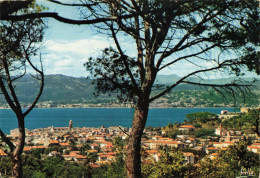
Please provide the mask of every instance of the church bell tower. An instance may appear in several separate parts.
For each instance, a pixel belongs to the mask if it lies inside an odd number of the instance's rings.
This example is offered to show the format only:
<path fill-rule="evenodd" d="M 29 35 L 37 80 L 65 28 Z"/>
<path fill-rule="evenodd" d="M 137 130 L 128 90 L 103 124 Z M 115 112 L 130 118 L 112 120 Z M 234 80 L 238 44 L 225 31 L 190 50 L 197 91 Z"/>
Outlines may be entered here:
<path fill-rule="evenodd" d="M 73 124 L 71 119 L 69 122 L 69 130 L 71 131 L 73 128 Z"/>

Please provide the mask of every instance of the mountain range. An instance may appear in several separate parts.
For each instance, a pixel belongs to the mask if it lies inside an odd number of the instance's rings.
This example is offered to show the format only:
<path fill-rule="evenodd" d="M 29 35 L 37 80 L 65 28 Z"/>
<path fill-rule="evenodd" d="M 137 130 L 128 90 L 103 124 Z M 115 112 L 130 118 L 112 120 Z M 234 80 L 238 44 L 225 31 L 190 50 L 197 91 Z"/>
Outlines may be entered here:
<path fill-rule="evenodd" d="M 110 96 L 105 94 L 95 97 L 93 93 L 95 92 L 95 86 L 91 84 L 93 80 L 81 77 L 82 78 L 78 78 L 62 75 L 57 74 L 55 75 L 45 75 L 45 83 L 44 90 L 39 102 L 52 102 L 60 104 L 87 103 L 96 104 L 106 102 L 116 101 L 115 93 Z M 36 97 L 39 84 L 37 81 L 32 79 L 31 75 L 27 75 L 15 82 L 16 89 L 18 96 L 19 100 L 25 103 L 29 103 Z M 159 75 L 156 80 L 154 84 L 163 85 L 169 85 L 175 82 L 181 78 L 176 75 Z M 216 79 L 209 79 L 202 81 L 196 78 L 191 81 L 200 82 L 213 83 L 220 84 L 224 84 L 234 80 L 234 78 Z M 182 84 L 173 89 L 176 91 L 193 91 L 194 89 L 203 90 L 195 86 L 186 84 Z M 3 95 L 0 95 L 0 104 L 6 103 L 4 99 Z M 252 81 L 254 78 L 244 78 L 244 81 Z M 260 86 L 260 82 L 258 80 L 255 84 L 256 86 Z"/>

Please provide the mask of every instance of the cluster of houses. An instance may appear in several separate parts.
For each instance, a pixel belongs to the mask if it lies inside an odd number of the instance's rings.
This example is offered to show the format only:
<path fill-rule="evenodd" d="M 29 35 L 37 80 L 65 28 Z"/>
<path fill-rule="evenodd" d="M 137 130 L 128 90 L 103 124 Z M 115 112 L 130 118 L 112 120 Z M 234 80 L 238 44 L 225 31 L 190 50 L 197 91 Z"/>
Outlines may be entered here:
<path fill-rule="evenodd" d="M 59 147 L 63 151 L 50 151 L 44 156 L 52 156 L 61 155 L 64 159 L 69 161 L 84 162 L 92 156 L 91 167 L 98 167 L 103 164 L 108 164 L 116 160 L 118 150 L 114 148 L 113 140 L 117 137 L 119 137 L 123 140 L 127 139 L 131 129 L 122 127 L 110 127 L 106 128 L 103 126 L 99 128 L 89 128 L 85 127 L 81 128 L 73 128 L 72 120 L 69 123 L 69 127 L 56 127 L 40 128 L 32 130 L 26 129 L 26 145 L 24 148 L 24 154 L 30 154 L 31 151 L 35 149 L 42 149 L 44 150 L 48 148 Z M 218 156 L 218 151 L 227 149 L 231 145 L 243 139 L 245 135 L 239 131 L 224 130 L 221 125 L 215 129 L 215 134 L 219 136 L 217 141 L 211 138 L 204 139 L 195 137 L 189 134 L 197 128 L 191 125 L 181 125 L 178 129 L 183 134 L 177 135 L 176 139 L 165 137 L 163 131 L 159 134 L 156 132 L 145 130 L 143 134 L 147 136 L 142 140 L 142 146 L 144 149 L 147 156 L 142 161 L 159 161 L 162 156 L 158 148 L 165 146 L 177 148 L 189 148 L 198 151 L 204 151 L 212 159 Z M 183 152 L 183 155 L 186 161 L 186 164 L 195 164 L 195 159 L 197 155 L 191 152 Z M 260 147 L 259 138 L 257 139 L 247 149 L 255 153 L 260 154 Z M 18 137 L 18 129 L 10 130 L 10 135 L 7 136 L 15 143 Z M 8 156 L 5 151 L 0 149 L 0 158 Z M 82 153 L 82 148 L 87 143 L 89 148 Z"/>

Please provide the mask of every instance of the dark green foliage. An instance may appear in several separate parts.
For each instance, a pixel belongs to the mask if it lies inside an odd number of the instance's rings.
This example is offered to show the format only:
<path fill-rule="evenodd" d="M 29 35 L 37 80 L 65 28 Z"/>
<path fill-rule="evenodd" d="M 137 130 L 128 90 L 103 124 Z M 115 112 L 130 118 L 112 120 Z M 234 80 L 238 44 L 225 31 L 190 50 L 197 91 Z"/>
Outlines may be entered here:
<path fill-rule="evenodd" d="M 85 177 L 89 177 L 91 172 L 91 170 L 88 166 L 83 164 L 71 163 L 64 160 L 61 156 L 53 157 L 48 157 L 45 159 L 39 159 L 32 154 L 30 155 L 25 155 L 22 157 L 23 163 L 22 161 L 23 167 L 23 177 L 26 178 L 37 178 L 58 177 L 70 177 L 74 178 Z M 11 171 L 12 167 L 11 160 L 8 156 L 7 158 L 1 158 L 0 161 L 0 171 L 3 175 L 6 172 L 7 175 L 11 176 Z"/>
<path fill-rule="evenodd" d="M 106 172 L 108 168 L 107 165 L 103 165 L 105 164 L 101 165 L 99 168 L 95 168 L 93 169 L 93 173 L 92 177 L 95 178 L 101 178 L 106 177 Z"/>
<path fill-rule="evenodd" d="M 218 117 L 218 115 L 213 113 L 207 112 L 198 112 L 194 113 L 191 113 L 186 115 L 186 118 L 188 118 L 190 122 L 196 121 L 195 120 L 200 122 L 205 123 L 209 121 L 216 120 Z"/>
<path fill-rule="evenodd" d="M 47 178 L 46 174 L 40 171 L 34 171 L 32 177 L 35 178 Z"/>
<path fill-rule="evenodd" d="M 106 92 L 118 94 L 117 95 L 120 100 L 128 100 L 128 99 L 132 100 L 134 95 L 133 90 L 133 86 L 127 73 L 127 71 L 124 66 L 127 65 L 133 74 L 137 81 L 138 77 L 137 66 L 135 61 L 129 57 L 125 56 L 121 56 L 117 51 L 111 48 L 107 48 L 102 51 L 102 54 L 100 58 L 89 58 L 88 62 L 85 63 L 86 70 L 90 72 L 91 78 L 96 79 L 92 82 L 96 84 L 97 91 L 95 95 L 105 94 Z"/>
<path fill-rule="evenodd" d="M 217 136 L 215 134 L 215 130 L 213 129 L 200 129 L 196 131 L 195 134 L 196 137 L 202 137 L 213 136 Z"/>
<path fill-rule="evenodd" d="M 90 145 L 88 143 L 86 144 L 82 144 L 81 148 L 79 150 L 81 155 L 85 156 L 86 155 L 87 155 L 86 151 L 91 149 Z"/>
<path fill-rule="evenodd" d="M 173 127 L 173 124 L 172 123 L 168 123 L 166 127 L 171 128 Z"/>
<path fill-rule="evenodd" d="M 89 162 L 95 162 L 96 161 L 98 157 L 97 153 L 88 153 L 87 156 L 89 160 Z"/>
<path fill-rule="evenodd" d="M 166 132 L 166 136 L 170 138 L 176 139 L 177 135 L 178 135 L 179 131 L 175 130 L 171 130 Z"/>
<path fill-rule="evenodd" d="M 32 149 L 31 152 L 31 154 L 35 157 L 39 159 L 41 159 L 41 155 L 44 154 L 45 150 L 46 149 Z"/>
<path fill-rule="evenodd" d="M 43 163 L 43 172 L 45 172 L 48 177 L 50 177 L 54 175 L 55 176 L 56 176 L 62 173 L 65 169 L 63 163 L 64 159 L 61 157 L 48 157 Z"/>
<path fill-rule="evenodd" d="M 25 178 L 30 177 L 32 176 L 34 171 L 42 170 L 42 166 L 41 159 L 38 158 L 33 156 L 34 155 L 25 155 L 23 158 L 23 175 Z"/>
<path fill-rule="evenodd" d="M 89 177 L 91 173 L 91 168 L 88 166 L 84 164 L 80 164 L 68 162 L 63 159 L 63 158 L 59 156 L 55 157 L 48 157 L 45 159 L 39 159 L 35 157 L 33 156 L 35 155 L 26 155 L 24 156 L 23 157 L 23 170 L 24 174 L 23 177 L 26 178 L 33 178 L 37 177 L 37 178 L 58 177 L 66 177 L 70 178 Z M 9 158 L 1 158 L 0 161 L 0 172 L 5 174 L 5 169 L 8 176 L 12 175 L 11 174 L 11 159 Z"/>
<path fill-rule="evenodd" d="M 0 158 L 0 171 L 3 175 L 4 174 L 11 176 L 12 171 L 12 167 L 11 158 L 9 157 L 4 157 Z"/>
<path fill-rule="evenodd" d="M 193 125 L 195 128 L 202 128 L 202 125 L 197 123 Z"/>

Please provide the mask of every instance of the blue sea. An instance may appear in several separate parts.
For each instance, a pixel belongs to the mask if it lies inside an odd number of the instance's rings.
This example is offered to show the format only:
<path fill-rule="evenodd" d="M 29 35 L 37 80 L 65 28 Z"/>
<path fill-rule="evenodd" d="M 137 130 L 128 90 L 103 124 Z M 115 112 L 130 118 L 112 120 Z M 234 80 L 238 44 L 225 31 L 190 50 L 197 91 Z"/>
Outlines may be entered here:
<path fill-rule="evenodd" d="M 35 109 L 26 117 L 25 122 L 25 127 L 28 129 L 43 128 L 51 126 L 60 127 L 68 126 L 70 120 L 73 120 L 73 127 L 98 127 L 103 126 L 107 127 L 112 126 L 116 126 L 131 127 L 134 110 L 133 108 L 52 108 L 50 109 Z M 233 108 L 151 108 L 149 111 L 148 118 L 146 126 L 160 127 L 165 126 L 169 123 L 182 122 L 185 120 L 185 115 L 189 113 L 204 111 L 220 114 L 221 110 L 233 111 Z M 17 128 L 17 120 L 12 110 L 8 109 L 0 109 L 0 127 L 4 133 L 9 134 L 11 129 Z"/>

